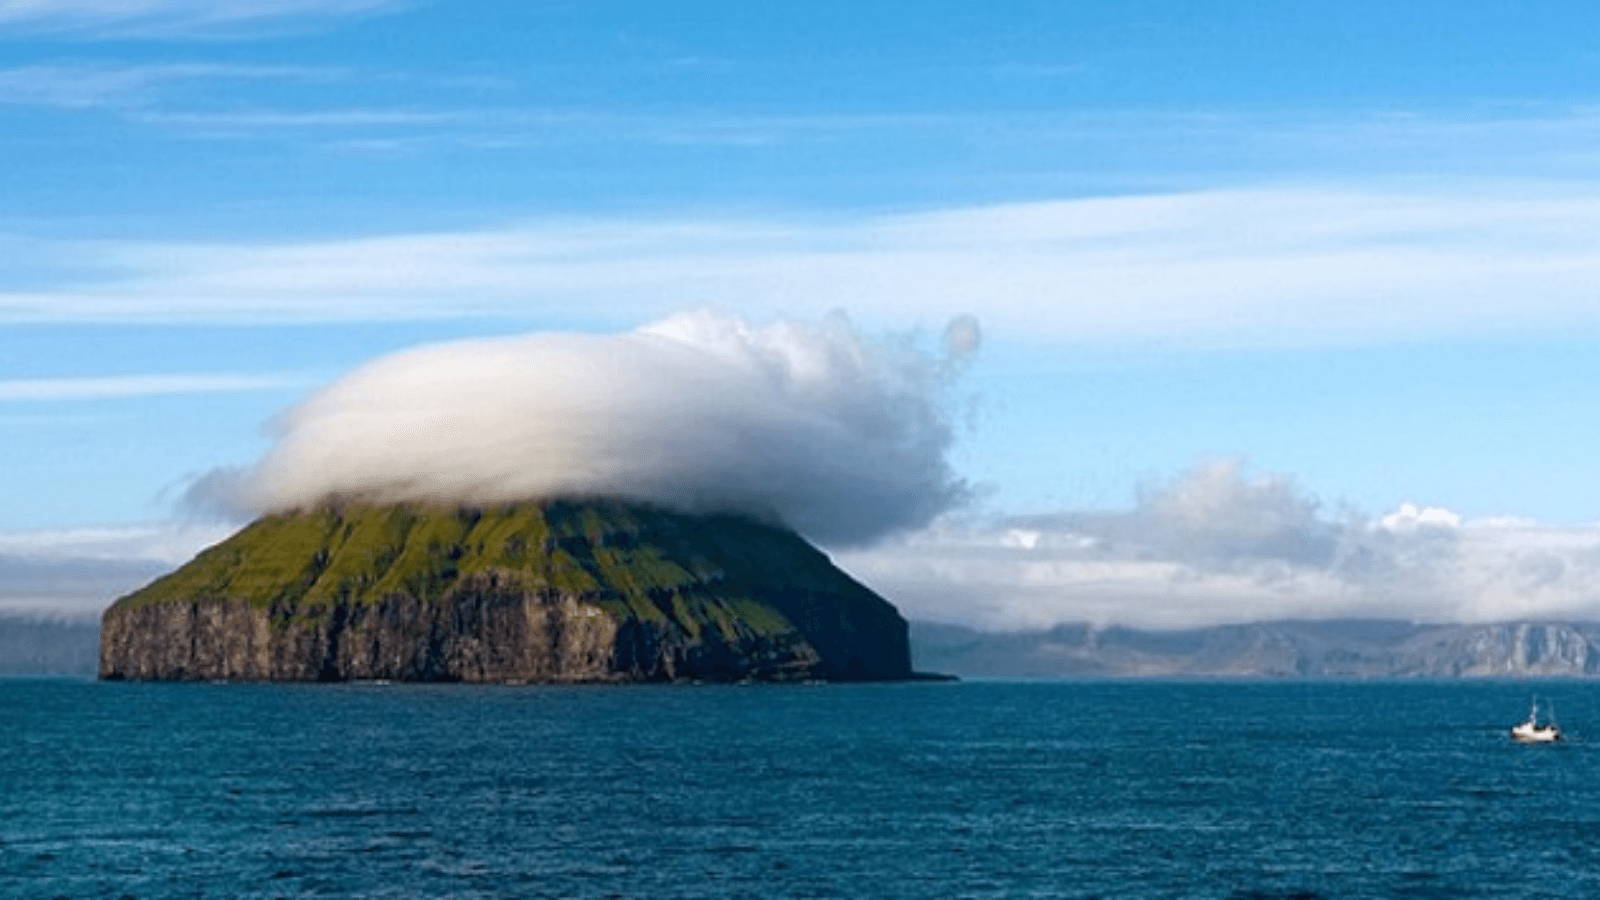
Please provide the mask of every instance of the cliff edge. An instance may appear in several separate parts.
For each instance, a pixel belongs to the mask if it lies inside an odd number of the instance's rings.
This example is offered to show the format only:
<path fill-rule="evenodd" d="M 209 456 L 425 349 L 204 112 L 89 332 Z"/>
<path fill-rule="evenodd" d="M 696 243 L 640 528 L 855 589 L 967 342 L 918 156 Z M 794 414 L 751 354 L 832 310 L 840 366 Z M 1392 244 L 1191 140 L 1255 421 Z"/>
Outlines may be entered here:
<path fill-rule="evenodd" d="M 890 604 L 834 566 L 825 555 L 790 531 L 732 516 L 690 516 L 614 499 L 525 503 L 484 509 L 351 505 L 265 516 L 169 575 L 116 602 L 102 617 L 99 676 L 104 679 L 331 681 L 362 680 L 561 683 L 696 680 L 883 680 L 912 678 L 906 622 Z"/>

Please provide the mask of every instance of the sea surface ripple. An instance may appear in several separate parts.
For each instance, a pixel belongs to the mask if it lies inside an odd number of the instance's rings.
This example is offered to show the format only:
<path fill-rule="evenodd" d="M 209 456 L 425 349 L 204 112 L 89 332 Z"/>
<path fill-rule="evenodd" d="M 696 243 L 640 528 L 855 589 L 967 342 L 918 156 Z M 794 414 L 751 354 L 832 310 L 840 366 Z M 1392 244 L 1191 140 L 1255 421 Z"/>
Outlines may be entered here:
<path fill-rule="evenodd" d="M 152 684 L 0 679 L 0 896 L 13 897 L 1107 898 L 1600 897 L 1600 687 L 1581 682 L 993 682 L 788 686 L 503 687 L 388 685 Z M 1553 698 L 1572 740 L 1553 746 L 1517 746 L 1506 735 L 1534 693 Z"/>

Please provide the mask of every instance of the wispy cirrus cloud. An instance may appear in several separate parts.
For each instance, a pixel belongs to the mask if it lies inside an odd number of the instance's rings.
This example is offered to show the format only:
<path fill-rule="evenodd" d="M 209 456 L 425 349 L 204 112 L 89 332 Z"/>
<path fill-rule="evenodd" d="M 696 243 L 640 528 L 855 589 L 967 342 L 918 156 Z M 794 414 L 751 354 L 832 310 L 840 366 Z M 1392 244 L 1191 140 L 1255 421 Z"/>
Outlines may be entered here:
<path fill-rule="evenodd" d="M 216 134 L 239 135 L 270 131 L 280 133 L 286 129 L 416 129 L 453 128 L 472 124 L 473 117 L 450 111 L 413 109 L 335 108 L 311 110 L 269 110 L 265 109 L 197 112 L 141 112 L 134 116 L 135 120 L 148 124 L 170 127 L 194 134 Z"/>
<path fill-rule="evenodd" d="M 274 0 L 270 3 L 253 0 L 0 0 L 0 29 L 14 32 L 39 33 L 77 37 L 206 38 L 236 38 L 309 21 L 375 14 L 411 5 L 412 0 Z"/>
<path fill-rule="evenodd" d="M 650 146 L 708 146 L 749 148 L 909 130 L 942 131 L 964 122 L 957 117 L 920 115 L 790 116 L 660 113 L 619 110 L 482 105 L 474 98 L 451 105 L 391 107 L 321 105 L 313 108 L 256 107 L 130 110 L 130 121 L 194 136 L 267 137 L 281 140 L 287 128 L 306 132 L 344 130 L 362 134 L 406 133 L 431 139 L 438 144 L 500 150 L 553 145 L 624 144 Z M 463 79 L 442 78 L 434 82 L 448 88 L 507 91 L 507 85 L 466 83 Z"/>
<path fill-rule="evenodd" d="M 41 402 L 130 398 L 145 396 L 210 393 L 228 393 L 271 390 L 310 385 L 309 381 L 295 377 L 276 375 L 261 376 L 218 374 L 180 374 L 176 375 L 126 375 L 122 376 L 17 379 L 0 379 L 0 402 Z"/>
<path fill-rule="evenodd" d="M 609 328 L 691 307 L 720 306 L 756 316 L 814 316 L 844 306 L 866 322 L 938 321 L 980 308 L 994 333 L 1044 341 L 1171 341 L 1216 345 L 1301 345 L 1480 336 L 1508 331 L 1600 327 L 1592 286 L 1600 281 L 1600 193 L 1587 186 L 1509 186 L 1454 194 L 1288 187 L 994 205 L 901 214 L 844 214 L 827 217 L 679 217 L 547 220 L 477 231 L 386 235 L 286 243 L 78 242 L 52 255 L 80 260 L 84 277 L 0 291 L 0 321 L 252 321 L 400 320 L 447 316 L 528 315 Z"/>
<path fill-rule="evenodd" d="M 208 522 L 169 522 L 130 525 L 10 532 L 0 532 L 0 557 L 31 560 L 42 563 L 55 563 L 72 560 L 93 560 L 109 562 L 145 562 L 171 566 L 187 561 L 200 549 L 221 540 L 234 530 L 235 526 Z"/>
<path fill-rule="evenodd" d="M 42 106 L 72 109 L 112 107 L 127 109 L 147 106 L 159 100 L 163 89 L 186 82 L 213 83 L 220 80 L 255 80 L 325 82 L 350 76 L 341 69 L 294 66 L 268 66 L 202 62 L 182 62 L 134 65 L 104 62 L 68 61 L 0 69 L 0 104 Z"/>

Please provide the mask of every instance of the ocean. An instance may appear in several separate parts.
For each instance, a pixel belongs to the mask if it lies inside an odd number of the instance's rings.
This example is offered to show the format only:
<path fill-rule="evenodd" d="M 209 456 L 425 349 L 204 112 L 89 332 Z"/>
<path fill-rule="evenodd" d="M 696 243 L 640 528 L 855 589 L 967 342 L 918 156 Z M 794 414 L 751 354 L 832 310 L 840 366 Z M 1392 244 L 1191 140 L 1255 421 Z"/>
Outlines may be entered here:
<path fill-rule="evenodd" d="M 1600 687 L 1582 682 L 971 682 L 839 685 L 535 687 L 99 683 L 72 679 L 0 679 L 0 897 L 1114 898 L 1600 897 Z M 1508 739 L 1533 694 L 1551 699 L 1570 741 L 1526 747 Z"/>

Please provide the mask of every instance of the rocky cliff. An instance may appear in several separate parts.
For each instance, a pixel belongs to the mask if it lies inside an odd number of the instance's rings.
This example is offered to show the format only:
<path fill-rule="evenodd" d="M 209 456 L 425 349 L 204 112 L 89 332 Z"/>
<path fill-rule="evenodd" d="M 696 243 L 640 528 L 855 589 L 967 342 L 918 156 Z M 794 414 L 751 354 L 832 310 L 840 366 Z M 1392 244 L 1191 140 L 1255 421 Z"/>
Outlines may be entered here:
<path fill-rule="evenodd" d="M 832 565 L 825 555 L 791 532 L 737 517 L 684 515 L 614 500 L 532 502 L 486 509 L 346 505 L 264 517 L 181 568 L 113 604 L 102 617 L 99 677 L 109 679 L 377 680 L 496 682 L 591 682 L 693 680 L 874 680 L 912 677 L 905 622 L 890 604 Z"/>

